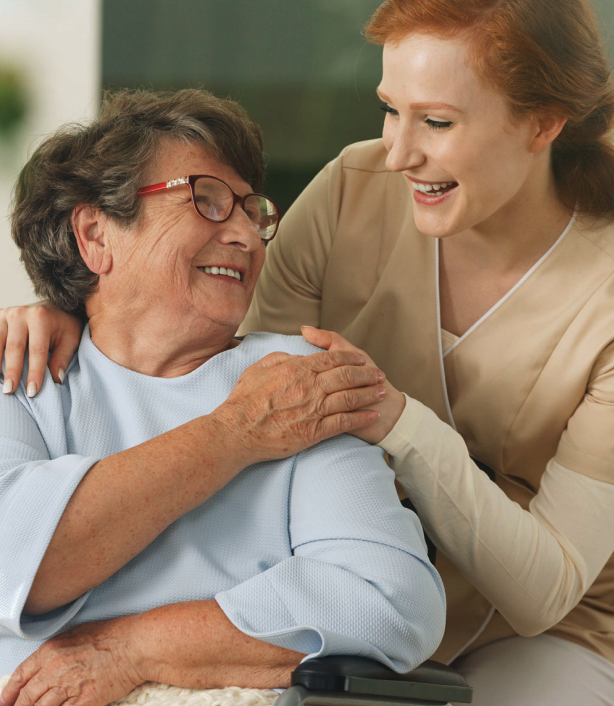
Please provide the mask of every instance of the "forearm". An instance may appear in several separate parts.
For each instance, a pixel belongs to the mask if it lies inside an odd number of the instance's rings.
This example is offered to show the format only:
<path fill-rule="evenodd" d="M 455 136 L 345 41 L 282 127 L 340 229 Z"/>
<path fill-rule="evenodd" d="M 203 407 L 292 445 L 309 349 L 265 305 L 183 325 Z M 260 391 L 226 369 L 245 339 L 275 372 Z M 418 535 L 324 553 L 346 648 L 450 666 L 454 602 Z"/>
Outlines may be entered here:
<path fill-rule="evenodd" d="M 414 400 L 408 400 L 408 406 L 395 430 L 380 444 L 393 456 L 392 463 L 398 478 L 415 505 L 427 532 L 459 569 L 493 604 L 519 633 L 529 635 L 548 629 L 577 604 L 612 553 L 614 487 L 587 479 L 552 462 L 542 481 L 540 493 L 532 500 L 529 511 L 516 504 L 472 462 L 462 438 Z M 599 496 L 599 502 L 592 503 L 590 498 Z"/>
<path fill-rule="evenodd" d="M 174 521 L 212 496 L 248 464 L 237 445 L 233 443 L 214 414 L 194 420 L 137 446 L 104 459 L 93 466 L 80 483 L 66 507 L 38 570 L 25 606 L 25 613 L 40 614 L 66 604 L 101 583 L 122 567 L 147 546 Z"/>
<path fill-rule="evenodd" d="M 154 681 L 188 688 L 219 688 L 230 686 L 269 688 L 289 686 L 291 673 L 305 655 L 246 636 L 232 624 L 214 600 L 172 604 L 151 610 L 134 617 L 130 630 L 134 661 L 143 681 Z"/>

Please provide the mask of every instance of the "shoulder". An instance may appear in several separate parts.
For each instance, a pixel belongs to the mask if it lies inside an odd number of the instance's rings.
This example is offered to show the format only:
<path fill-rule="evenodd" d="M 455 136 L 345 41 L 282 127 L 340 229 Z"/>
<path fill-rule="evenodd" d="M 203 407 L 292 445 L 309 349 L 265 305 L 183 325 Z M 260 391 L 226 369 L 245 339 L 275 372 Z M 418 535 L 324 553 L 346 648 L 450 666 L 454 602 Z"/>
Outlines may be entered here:
<path fill-rule="evenodd" d="M 342 168 L 352 170 L 356 170 L 374 173 L 390 173 L 387 169 L 385 164 L 387 155 L 382 139 L 378 138 L 352 144 L 346 147 L 337 158 Z"/>
<path fill-rule="evenodd" d="M 286 335 L 264 332 L 254 332 L 245 336 L 241 344 L 236 350 L 248 355 L 254 362 L 273 352 L 283 352 L 292 355 L 308 355 L 322 351 L 322 349 L 308 343 L 302 336 L 294 335 Z"/>
<path fill-rule="evenodd" d="M 575 225 L 576 232 L 587 242 L 590 243 L 608 257 L 614 262 L 614 220 L 608 219 L 596 219 L 584 216 L 579 216 Z"/>

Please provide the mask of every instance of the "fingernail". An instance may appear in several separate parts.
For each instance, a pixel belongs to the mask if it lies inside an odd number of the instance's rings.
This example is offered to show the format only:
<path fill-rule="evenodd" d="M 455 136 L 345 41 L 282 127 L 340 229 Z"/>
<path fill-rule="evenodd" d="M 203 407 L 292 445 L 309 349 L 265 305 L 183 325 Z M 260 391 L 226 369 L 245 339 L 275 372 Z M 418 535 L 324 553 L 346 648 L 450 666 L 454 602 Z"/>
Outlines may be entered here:
<path fill-rule="evenodd" d="M 63 384 L 65 377 L 65 373 L 64 369 L 60 368 L 59 368 L 58 372 L 58 376 L 60 380 L 60 383 Z"/>
<path fill-rule="evenodd" d="M 378 396 L 381 398 L 383 398 L 386 394 L 386 390 L 385 388 L 381 388 L 378 392 Z"/>
<path fill-rule="evenodd" d="M 13 390 L 13 381 L 10 379 L 5 379 L 3 386 L 3 394 L 10 394 Z"/>
<path fill-rule="evenodd" d="M 315 327 L 308 325 L 303 325 L 302 324 L 301 329 L 305 328 L 309 328 L 311 329 L 315 328 Z"/>
<path fill-rule="evenodd" d="M 385 379 L 385 377 L 383 373 L 382 372 L 378 372 L 377 376 L 377 380 L 379 383 L 383 383 Z"/>
<path fill-rule="evenodd" d="M 30 398 L 35 396 L 37 392 L 37 387 L 36 382 L 32 381 L 28 383 L 27 388 L 27 396 Z"/>
<path fill-rule="evenodd" d="M 375 411 L 371 411 L 368 415 L 368 419 L 369 421 L 373 421 L 379 418 L 380 414 L 379 412 Z"/>

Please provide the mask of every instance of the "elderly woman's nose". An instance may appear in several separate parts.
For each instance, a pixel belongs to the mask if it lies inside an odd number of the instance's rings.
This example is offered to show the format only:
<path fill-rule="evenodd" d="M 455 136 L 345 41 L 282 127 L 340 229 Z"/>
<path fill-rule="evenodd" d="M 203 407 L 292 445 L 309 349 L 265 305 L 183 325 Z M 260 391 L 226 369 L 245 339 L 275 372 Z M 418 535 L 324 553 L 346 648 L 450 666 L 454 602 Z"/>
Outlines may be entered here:
<path fill-rule="evenodd" d="M 258 249 L 261 245 L 262 239 L 252 220 L 248 216 L 242 209 L 236 206 L 233 211 L 229 219 L 222 223 L 223 227 L 219 237 L 222 242 L 226 244 L 236 244 L 243 250 L 251 252 Z"/>

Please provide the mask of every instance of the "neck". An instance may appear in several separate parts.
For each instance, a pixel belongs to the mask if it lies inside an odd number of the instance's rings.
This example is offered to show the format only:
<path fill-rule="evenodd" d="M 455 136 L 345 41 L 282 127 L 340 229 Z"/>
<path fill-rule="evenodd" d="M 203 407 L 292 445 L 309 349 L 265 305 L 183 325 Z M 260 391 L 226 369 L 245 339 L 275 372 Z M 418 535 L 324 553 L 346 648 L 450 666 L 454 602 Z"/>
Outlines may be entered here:
<path fill-rule="evenodd" d="M 96 294 L 88 300 L 87 310 L 92 341 L 102 353 L 119 365 L 139 373 L 154 377 L 172 378 L 188 374 L 219 353 L 237 345 L 234 335 L 237 330 L 210 322 L 206 329 L 197 321 L 178 323 L 173 315 L 166 317 L 158 312 L 134 314 L 125 307 L 101 306 Z"/>
<path fill-rule="evenodd" d="M 479 225 L 446 239 L 444 247 L 452 255 L 471 260 L 475 266 L 495 272 L 504 273 L 519 270 L 526 271 L 546 253 L 559 237 L 571 219 L 572 212 L 559 201 L 554 182 L 554 178 L 549 169 L 545 169 L 524 186 L 512 201 Z"/>

